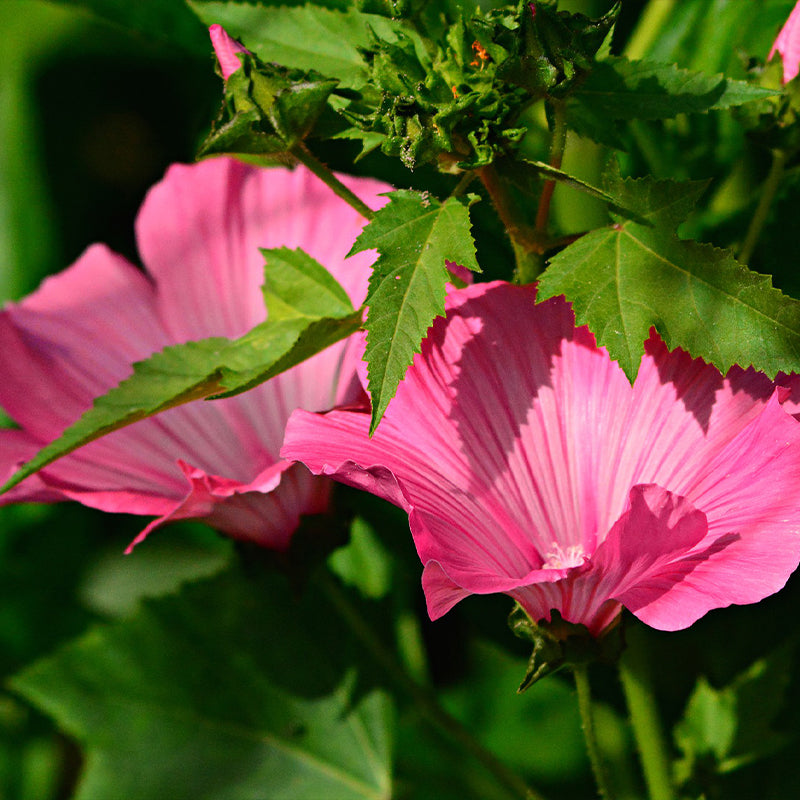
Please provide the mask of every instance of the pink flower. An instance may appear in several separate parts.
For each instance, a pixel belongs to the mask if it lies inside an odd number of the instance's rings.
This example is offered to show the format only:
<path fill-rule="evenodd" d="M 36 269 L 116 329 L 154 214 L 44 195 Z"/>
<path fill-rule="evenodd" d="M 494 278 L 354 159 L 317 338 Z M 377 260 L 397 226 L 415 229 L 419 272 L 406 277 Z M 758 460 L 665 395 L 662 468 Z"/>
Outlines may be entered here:
<path fill-rule="evenodd" d="M 371 255 L 344 258 L 362 227 L 363 219 L 304 168 L 260 170 L 223 157 L 190 166 L 176 165 L 147 195 L 136 222 L 137 239 L 146 274 L 102 245 L 93 245 L 66 271 L 45 281 L 35 293 L 0 312 L 0 404 L 21 428 L 0 431 L 0 477 L 4 480 L 87 409 L 93 400 L 131 374 L 131 365 L 168 345 L 213 336 L 238 337 L 265 318 L 263 295 L 264 259 L 258 247 L 301 247 L 331 270 L 358 306 L 365 298 Z M 327 509 L 329 482 L 312 477 L 304 467 L 279 459 L 285 424 L 294 408 L 321 410 L 362 398 L 355 372 L 358 357 L 351 341 L 337 344 L 307 362 L 245 394 L 225 400 L 193 403 L 142 421 L 81 448 L 23 482 L 0 502 L 74 500 L 101 510 L 158 516 L 136 541 L 167 520 L 201 518 L 225 533 L 277 549 L 285 549 L 301 515 Z M 377 194 L 389 188 L 372 180 L 341 178 L 367 202 L 378 206 Z"/>
<path fill-rule="evenodd" d="M 752 370 L 733 369 L 726 375 L 679 350 L 670 353 L 655 333 L 650 337 L 634 387 L 585 327 L 575 329 L 571 308 L 561 297 L 534 306 L 535 289 L 498 283 L 477 285 L 450 293 L 447 318 L 436 321 L 372 440 L 368 437 L 369 413 L 336 409 L 323 416 L 296 411 L 288 424 L 282 456 L 304 462 L 312 471 L 367 490 L 405 509 L 424 569 L 422 581 L 431 618 L 436 619 L 469 594 L 506 593 L 518 601 L 534 621 L 549 620 L 553 609 L 597 635 L 613 622 L 623 605 L 652 627 L 669 630 L 687 627 L 712 608 L 755 602 L 780 589 L 800 560 L 800 425 L 781 404 L 788 392 Z"/>
<path fill-rule="evenodd" d="M 213 47 L 222 73 L 223 79 L 227 81 L 229 77 L 241 67 L 241 62 L 237 54 L 250 52 L 230 36 L 221 25 L 215 24 L 209 27 L 209 32 Z"/>
<path fill-rule="evenodd" d="M 783 84 L 787 83 L 797 76 L 800 69 L 800 1 L 795 6 L 778 35 L 768 55 L 770 61 L 776 53 L 780 53 L 783 61 Z"/>

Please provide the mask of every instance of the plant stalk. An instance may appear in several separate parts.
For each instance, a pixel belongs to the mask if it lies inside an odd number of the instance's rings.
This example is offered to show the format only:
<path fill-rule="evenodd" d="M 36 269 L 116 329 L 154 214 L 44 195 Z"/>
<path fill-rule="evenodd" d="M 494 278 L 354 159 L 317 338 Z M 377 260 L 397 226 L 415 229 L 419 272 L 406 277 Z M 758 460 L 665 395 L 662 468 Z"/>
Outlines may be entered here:
<path fill-rule="evenodd" d="M 524 221 L 516 205 L 510 197 L 502 181 L 491 164 L 477 170 L 479 176 L 511 241 L 516 263 L 514 279 L 517 284 L 525 284 L 533 282 L 543 269 L 543 248 L 537 232 Z"/>
<path fill-rule="evenodd" d="M 476 740 L 466 728 L 440 705 L 434 693 L 411 678 L 389 649 L 382 643 L 362 617 L 330 574 L 325 573 L 321 581 L 326 593 L 334 606 L 353 632 L 393 682 L 413 700 L 421 714 L 441 733 L 457 744 L 484 766 L 507 791 L 520 800 L 545 800 L 543 796 L 532 789 L 517 775 L 509 769 L 492 753 Z"/>
<path fill-rule="evenodd" d="M 607 772 L 598 744 L 595 726 L 587 664 L 578 664 L 573 666 L 580 715 L 588 754 L 592 770 L 600 796 L 606 800 L 614 800 L 614 795 L 611 790 Z"/>
<path fill-rule="evenodd" d="M 630 716 L 631 725 L 639 754 L 650 800 L 675 800 L 676 796 L 671 776 L 670 756 L 654 697 L 646 651 L 643 647 L 639 630 L 628 630 L 627 647 L 619 663 L 619 674 Z"/>
<path fill-rule="evenodd" d="M 744 265 L 748 264 L 752 256 L 764 227 L 774 198 L 785 171 L 786 155 L 782 150 L 775 150 L 772 154 L 772 163 L 767 177 L 762 187 L 759 202 L 752 218 L 744 241 L 737 256 L 737 260 Z"/>
<path fill-rule="evenodd" d="M 307 167 L 315 175 L 331 188 L 334 193 L 346 202 L 355 210 L 368 220 L 372 219 L 375 212 L 371 209 L 356 195 L 338 179 L 330 169 L 310 152 L 304 143 L 300 142 L 289 151 L 295 158 Z"/>
<path fill-rule="evenodd" d="M 565 105 L 559 101 L 553 101 L 553 128 L 549 161 L 549 165 L 556 169 L 561 169 L 566 143 L 567 131 Z M 536 229 L 543 239 L 547 237 L 550 208 L 553 194 L 556 184 L 555 180 L 546 180 L 543 186 L 536 218 Z"/>

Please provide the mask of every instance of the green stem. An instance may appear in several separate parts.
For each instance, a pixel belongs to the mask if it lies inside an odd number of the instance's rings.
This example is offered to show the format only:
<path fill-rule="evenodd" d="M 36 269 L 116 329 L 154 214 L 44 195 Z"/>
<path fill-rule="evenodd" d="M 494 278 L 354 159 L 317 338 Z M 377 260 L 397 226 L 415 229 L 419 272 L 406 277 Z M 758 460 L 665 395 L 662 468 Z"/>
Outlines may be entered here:
<path fill-rule="evenodd" d="M 677 5 L 677 0 L 650 0 L 640 17 L 638 22 L 624 50 L 624 55 L 631 59 L 641 59 L 647 54 L 651 46 L 661 36 L 663 31 L 669 29 L 669 18 L 673 13 Z"/>
<path fill-rule="evenodd" d="M 465 172 L 460 178 L 458 183 L 451 193 L 450 197 L 459 197 L 464 193 L 469 185 L 476 177 L 475 172 L 470 170 Z"/>
<path fill-rule="evenodd" d="M 514 282 L 525 284 L 533 282 L 543 269 L 543 246 L 536 231 L 523 220 L 518 207 L 509 196 L 505 186 L 492 165 L 488 165 L 477 170 L 479 176 L 511 241 L 516 263 Z"/>
<path fill-rule="evenodd" d="M 610 788 L 607 774 L 597 741 L 587 664 L 576 664 L 573 668 L 578 699 L 578 703 L 589 759 L 600 796 L 608 800 L 613 800 L 614 795 Z"/>
<path fill-rule="evenodd" d="M 641 762 L 650 800 L 675 800 L 675 792 L 671 777 L 670 759 L 668 747 L 661 724 L 652 689 L 647 654 L 639 631 L 630 628 L 627 633 L 627 647 L 620 661 L 619 674 L 630 716 L 631 724 Z"/>
<path fill-rule="evenodd" d="M 365 218 L 369 220 L 374 216 L 374 211 L 367 206 L 363 201 L 342 183 L 327 166 L 314 156 L 308 149 L 305 144 L 301 142 L 293 147 L 290 152 L 295 158 L 306 166 L 341 198 Z"/>
<path fill-rule="evenodd" d="M 737 256 L 740 263 L 747 265 L 752 256 L 767 219 L 770 208 L 784 173 L 786 162 L 786 154 L 781 150 L 774 150 L 772 156 L 772 162 L 770 170 L 761 190 L 761 194 L 757 208 L 752 218 L 744 241 Z"/>
<path fill-rule="evenodd" d="M 543 796 L 528 787 L 526 783 L 508 768 L 479 742 L 472 735 L 461 723 L 442 708 L 433 692 L 413 680 L 397 660 L 394 655 L 377 637 L 330 574 L 325 573 L 321 580 L 323 586 L 331 602 L 356 636 L 393 682 L 413 700 L 421 714 L 436 728 L 449 739 L 457 744 L 483 765 L 510 794 L 521 800 L 544 800 Z"/>
<path fill-rule="evenodd" d="M 553 101 L 553 128 L 549 161 L 550 166 L 556 169 L 561 169 L 566 144 L 567 130 L 565 105 L 559 101 Z M 543 187 L 536 218 L 536 230 L 543 238 L 547 238 L 549 215 L 552 198 L 556 183 L 554 180 L 545 180 Z"/>

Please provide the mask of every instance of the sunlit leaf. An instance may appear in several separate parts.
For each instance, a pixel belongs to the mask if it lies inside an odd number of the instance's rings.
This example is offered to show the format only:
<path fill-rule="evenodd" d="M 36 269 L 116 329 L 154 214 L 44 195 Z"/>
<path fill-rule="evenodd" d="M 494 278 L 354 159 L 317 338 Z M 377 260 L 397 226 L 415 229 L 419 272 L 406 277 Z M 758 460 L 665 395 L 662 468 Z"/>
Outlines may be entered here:
<path fill-rule="evenodd" d="M 586 234 L 553 258 L 539 285 L 541 299 L 563 294 L 572 302 L 579 325 L 586 324 L 631 379 L 635 377 L 651 326 L 655 328 L 670 348 L 682 347 L 726 372 L 733 364 L 751 365 L 773 377 L 777 372 L 800 369 L 800 303 L 772 287 L 771 278 L 751 271 L 737 262 L 729 251 L 678 238 L 675 230 L 702 192 L 705 184 L 612 178 L 607 189 L 624 207 L 633 207 L 651 223 L 647 226 L 629 220 Z"/>
<path fill-rule="evenodd" d="M 372 401 L 372 431 L 376 428 L 433 320 L 444 313 L 445 287 L 451 276 L 445 263 L 449 261 L 475 271 L 480 271 L 475 256 L 475 247 L 471 236 L 468 207 L 469 201 L 450 197 L 443 204 L 427 194 L 408 190 L 399 190 L 389 194 L 390 202 L 377 212 L 355 243 L 352 253 L 375 248 L 380 254 L 374 266 L 366 302 L 369 307 L 366 323 L 367 333 L 366 359 L 368 363 L 368 386 Z"/>

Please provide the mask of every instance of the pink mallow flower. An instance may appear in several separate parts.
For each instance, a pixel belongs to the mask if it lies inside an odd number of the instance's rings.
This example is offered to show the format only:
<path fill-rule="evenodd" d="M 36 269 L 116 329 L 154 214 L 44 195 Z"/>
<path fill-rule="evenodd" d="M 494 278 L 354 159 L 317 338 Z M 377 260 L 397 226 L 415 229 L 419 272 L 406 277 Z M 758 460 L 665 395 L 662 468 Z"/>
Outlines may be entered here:
<path fill-rule="evenodd" d="M 225 81 L 242 66 L 237 54 L 250 52 L 230 36 L 220 24 L 214 24 L 209 27 L 209 34 L 220 68 L 222 76 Z"/>
<path fill-rule="evenodd" d="M 768 55 L 768 60 L 772 59 L 776 53 L 780 53 L 783 63 L 783 84 L 787 83 L 796 77 L 800 69 L 800 1 L 795 6 L 778 35 Z"/>
<path fill-rule="evenodd" d="M 238 337 L 266 318 L 263 296 L 264 260 L 259 247 L 301 247 L 332 271 L 358 306 L 365 296 L 372 255 L 365 253 L 345 260 L 364 220 L 305 168 L 260 170 L 222 157 L 190 166 L 174 165 L 147 196 L 136 221 L 137 242 L 146 273 L 100 244 L 91 246 L 68 270 L 46 280 L 34 294 L 0 311 L 0 404 L 20 428 L 0 430 L 0 478 L 4 480 L 92 405 L 93 399 L 129 376 L 132 364 L 169 345 L 212 336 Z M 198 518 L 231 536 L 280 550 L 286 548 L 301 515 L 326 510 L 330 483 L 279 457 L 286 422 L 294 408 L 322 410 L 363 398 L 356 374 L 358 355 L 352 338 L 252 390 L 234 398 L 183 405 L 106 436 L 51 464 L 0 498 L 0 502 L 75 500 L 100 510 L 158 516 L 134 542 L 165 521 Z M 381 205 L 378 194 L 390 188 L 373 180 L 341 178 L 369 204 Z"/>
<path fill-rule="evenodd" d="M 550 620 L 554 608 L 569 622 L 584 624 L 596 636 L 614 622 L 623 605 L 651 627 L 667 630 L 685 628 L 713 608 L 755 602 L 781 589 L 800 560 L 800 423 L 788 413 L 788 389 L 778 388 L 759 372 L 734 368 L 724 377 L 714 368 L 680 350 L 670 352 L 654 333 L 649 339 L 634 386 L 584 326 L 576 329 L 571 308 L 561 297 L 535 305 L 535 289 L 494 282 L 451 292 L 445 317 L 436 321 L 373 438 L 368 438 L 369 412 L 336 409 L 324 415 L 295 411 L 288 424 L 282 456 L 302 461 L 314 472 L 372 492 L 405 509 L 424 570 L 422 580 L 430 616 L 436 620 L 469 594 L 505 593 L 517 600 L 535 622 Z"/>

